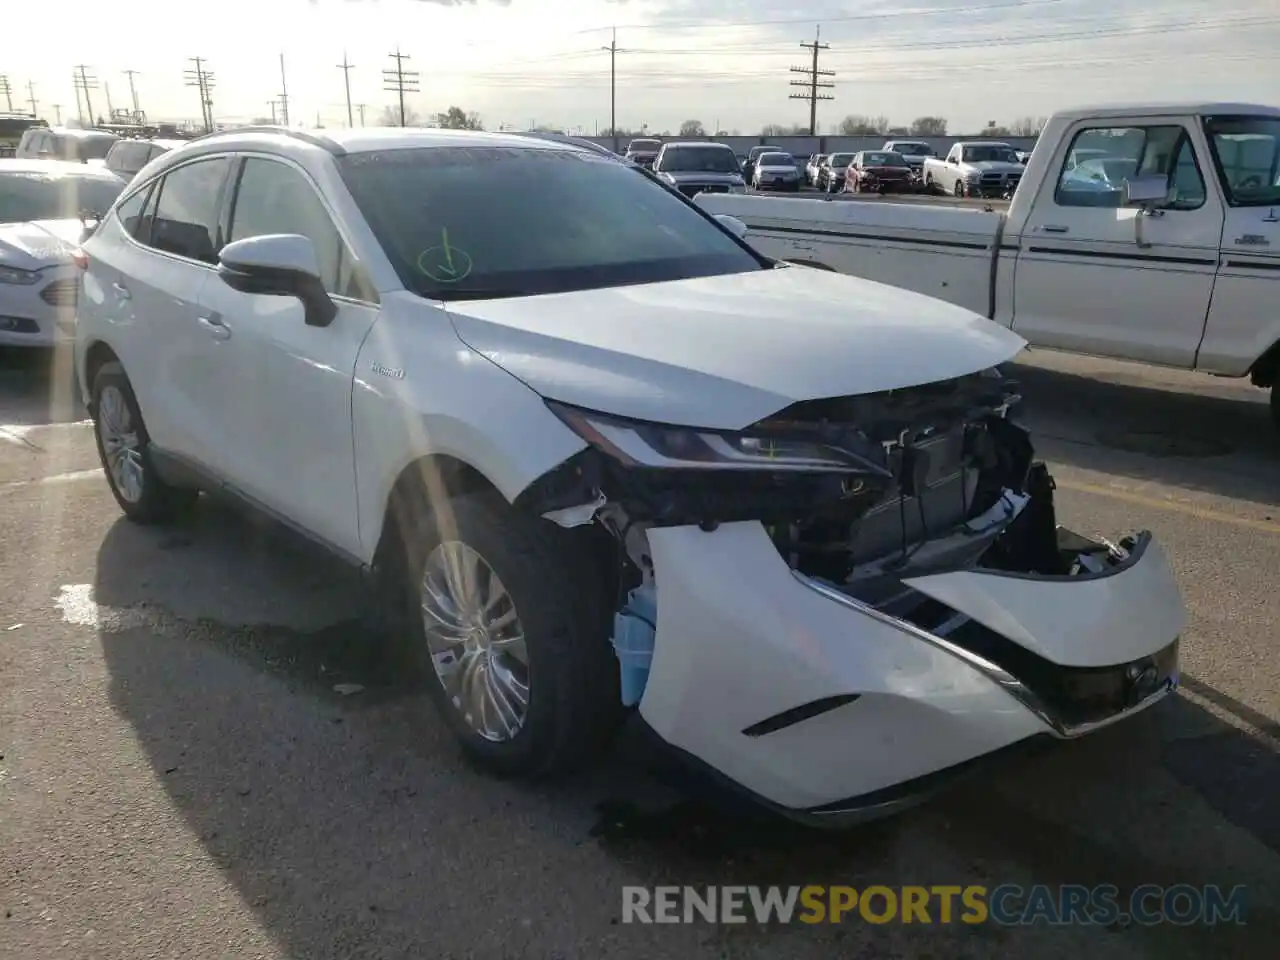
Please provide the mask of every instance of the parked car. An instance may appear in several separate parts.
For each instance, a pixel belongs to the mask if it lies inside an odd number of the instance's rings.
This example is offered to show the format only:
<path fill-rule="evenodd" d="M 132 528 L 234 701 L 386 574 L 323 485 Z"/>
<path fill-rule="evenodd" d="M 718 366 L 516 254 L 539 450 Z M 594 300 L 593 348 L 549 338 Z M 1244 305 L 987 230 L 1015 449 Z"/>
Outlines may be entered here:
<path fill-rule="evenodd" d="M 758 157 L 755 164 L 751 185 L 753 189 L 764 191 L 768 190 L 798 192 L 801 186 L 801 172 L 795 158 L 789 154 L 781 152 L 765 152 Z"/>
<path fill-rule="evenodd" d="M 105 167 L 126 181 L 131 180 L 152 159 L 187 142 L 180 140 L 154 139 L 135 139 L 130 138 L 118 140 L 112 144 L 105 158 Z"/>
<path fill-rule="evenodd" d="M 826 823 L 884 807 L 884 789 L 906 797 L 983 755 L 1036 736 L 1071 737 L 1132 715 L 1176 686 L 1176 639 L 1186 616 L 1160 547 L 1146 535 L 1109 545 L 1057 531 L 1049 477 L 1009 412 L 1015 388 L 995 369 L 1023 349 L 1019 336 L 955 305 L 834 273 L 780 264 L 743 244 L 741 222 L 711 216 L 642 172 L 571 146 L 476 131 L 395 129 L 216 134 L 153 161 L 83 248 L 85 297 L 74 351 L 108 484 L 124 515 L 141 524 L 179 519 L 203 489 L 254 503 L 365 570 L 388 612 L 386 633 L 420 673 L 445 725 L 478 763 L 503 775 L 544 775 L 573 768 L 602 747 L 632 707 L 662 742 L 791 816 Z"/>
<path fill-rule="evenodd" d="M 1008 143 L 986 141 L 978 142 L 962 141 L 953 145 L 944 159 L 926 158 L 923 166 L 924 188 L 930 192 L 940 192 L 958 197 L 992 197 L 1011 198 L 1025 171 L 1024 165 L 1019 162 L 1012 147 Z"/>
<path fill-rule="evenodd" d="M 901 193 L 915 190 L 919 181 L 902 154 L 885 151 L 861 151 L 855 155 L 847 170 L 844 187 L 846 192 L 859 193 Z"/>
<path fill-rule="evenodd" d="M 880 150 L 901 155 L 917 176 L 917 178 L 923 180 L 923 170 L 924 162 L 927 158 L 936 157 L 936 152 L 930 144 L 924 141 L 912 140 L 888 140 Z"/>
<path fill-rule="evenodd" d="M 49 347 L 68 339 L 74 327 L 80 277 L 72 255 L 83 237 L 85 218 L 97 217 L 108 212 L 124 185 L 117 177 L 104 170 L 76 162 L 6 158 L 0 160 L 0 346 Z"/>
<path fill-rule="evenodd" d="M 759 157 L 765 153 L 776 152 L 779 148 L 766 145 L 758 145 L 750 148 L 746 159 L 742 164 L 741 169 L 745 182 L 751 182 L 753 178 L 755 166 Z"/>
<path fill-rule="evenodd" d="M 30 114 L 0 112 L 0 158 L 15 157 L 17 149 L 26 131 L 34 127 L 42 127 L 46 125 L 44 121 Z"/>
<path fill-rule="evenodd" d="M 811 186 L 816 186 L 818 182 L 818 176 L 819 170 L 827 155 L 821 154 L 816 154 L 810 157 L 805 167 L 805 179 L 807 184 Z"/>
<path fill-rule="evenodd" d="M 829 193 L 842 192 L 848 166 L 852 163 L 855 153 L 834 153 L 827 156 L 819 170 L 819 177 L 818 188 Z"/>
<path fill-rule="evenodd" d="M 781 258 L 801 256 L 831 269 L 929 294 L 981 313 L 1025 336 L 1033 346 L 1201 371 L 1218 376 L 1244 378 L 1271 391 L 1271 410 L 1280 429 L 1280 259 L 1280 108 L 1212 103 L 1090 108 L 1060 112 L 1046 125 L 1007 212 L 949 209 L 937 206 L 803 203 L 762 198 L 701 198 L 698 202 L 711 212 L 734 216 L 749 224 L 751 242 L 765 255 Z M 1082 148 L 1107 150 L 1107 157 L 1077 162 Z M 1103 178 L 1083 175 L 1095 168 Z"/>
<path fill-rule="evenodd" d="M 97 130 L 59 127 L 32 127 L 24 133 L 15 153 L 16 158 L 27 159 L 60 160 L 102 165 L 111 147 L 119 138 L 113 134 Z"/>
<path fill-rule="evenodd" d="M 648 138 L 639 138 L 630 141 L 625 154 L 625 158 L 645 168 L 652 168 L 653 163 L 662 147 L 662 141 Z"/>
<path fill-rule="evenodd" d="M 665 142 L 653 164 L 652 171 L 685 196 L 691 197 L 703 192 L 745 192 L 746 186 L 736 157 L 731 148 L 723 144 L 701 141 Z"/>

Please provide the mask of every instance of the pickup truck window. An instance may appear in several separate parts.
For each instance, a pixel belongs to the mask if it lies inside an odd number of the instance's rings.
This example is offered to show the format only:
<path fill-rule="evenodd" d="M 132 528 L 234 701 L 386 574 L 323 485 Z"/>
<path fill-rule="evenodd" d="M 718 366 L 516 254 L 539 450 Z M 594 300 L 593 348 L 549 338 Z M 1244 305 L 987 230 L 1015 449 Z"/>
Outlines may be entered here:
<path fill-rule="evenodd" d="M 971 163 L 984 162 L 1016 163 L 1017 159 L 1015 153 L 1011 147 L 1001 144 L 978 144 L 963 148 L 961 158 L 963 162 Z"/>
<path fill-rule="evenodd" d="M 1163 207 L 1173 210 L 1195 210 L 1205 203 L 1205 183 L 1188 133 L 1180 124 L 1148 127 L 1086 128 L 1077 133 L 1067 153 L 1055 191 L 1055 201 L 1059 206 L 1117 208 L 1121 205 L 1124 182 L 1131 177 L 1160 174 L 1170 178 L 1170 199 Z"/>
<path fill-rule="evenodd" d="M 1233 206 L 1270 206 L 1280 204 L 1280 121 L 1274 118 L 1241 116 L 1237 117 L 1212 117 L 1205 120 L 1205 131 L 1213 152 L 1215 165 L 1229 204 Z"/>

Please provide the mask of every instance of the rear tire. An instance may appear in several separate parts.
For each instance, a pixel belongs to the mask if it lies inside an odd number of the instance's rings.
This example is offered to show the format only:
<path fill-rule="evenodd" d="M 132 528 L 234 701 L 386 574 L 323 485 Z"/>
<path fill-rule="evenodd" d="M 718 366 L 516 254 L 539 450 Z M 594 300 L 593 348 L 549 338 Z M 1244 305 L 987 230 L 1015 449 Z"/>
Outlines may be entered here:
<path fill-rule="evenodd" d="M 165 524 L 180 519 L 190 510 L 200 493 L 197 489 L 172 487 L 160 477 L 153 461 L 151 443 L 137 400 L 127 376 L 119 362 L 107 362 L 97 371 L 91 389 L 90 409 L 98 452 L 111 491 L 122 511 L 129 520 L 142 525 Z"/>
<path fill-rule="evenodd" d="M 608 742 L 625 716 L 620 694 L 619 666 L 610 643 L 613 590 L 580 531 L 567 531 L 546 520 L 516 511 L 498 495 L 483 493 L 452 498 L 438 516 L 420 496 L 399 511 L 396 586 L 401 619 L 395 628 L 404 661 L 423 679 L 432 702 L 470 760 L 489 773 L 502 777 L 541 777 L 567 773 L 589 759 Z M 478 618 L 488 623 L 478 641 L 428 616 L 426 610 L 449 612 L 432 597 L 459 592 L 456 573 L 452 581 L 442 573 L 449 554 L 480 558 L 473 596 L 493 605 Z M 516 629 L 521 639 L 517 645 L 493 624 L 513 618 L 502 630 Z M 500 590 L 508 600 L 493 601 Z"/>

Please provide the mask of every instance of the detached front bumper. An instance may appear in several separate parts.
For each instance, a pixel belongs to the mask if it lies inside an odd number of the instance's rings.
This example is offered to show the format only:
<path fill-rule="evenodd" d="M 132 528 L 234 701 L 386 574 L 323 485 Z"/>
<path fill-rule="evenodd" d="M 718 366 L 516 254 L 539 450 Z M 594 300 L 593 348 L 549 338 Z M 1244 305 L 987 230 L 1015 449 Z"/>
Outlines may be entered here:
<path fill-rule="evenodd" d="M 793 817 L 829 825 L 891 811 L 986 757 L 1041 737 L 1062 739 L 1081 736 L 1142 711 L 1176 689 L 1177 641 L 1186 619 L 1183 604 L 1163 552 L 1147 533 L 1132 541 L 1128 558 L 1100 572 L 1057 577 L 968 568 L 916 577 L 902 582 L 928 600 L 908 618 L 884 611 L 790 569 L 759 522 L 739 522 L 707 531 L 694 526 L 654 528 L 647 531 L 658 595 L 656 643 L 639 713 L 659 737 L 765 802 Z"/>

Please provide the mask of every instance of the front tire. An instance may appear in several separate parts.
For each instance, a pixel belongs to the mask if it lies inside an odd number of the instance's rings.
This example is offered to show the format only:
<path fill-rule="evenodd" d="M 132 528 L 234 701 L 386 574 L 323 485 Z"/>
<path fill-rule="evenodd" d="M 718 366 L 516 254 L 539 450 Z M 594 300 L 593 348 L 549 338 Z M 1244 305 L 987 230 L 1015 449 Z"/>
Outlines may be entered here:
<path fill-rule="evenodd" d="M 581 765 L 606 744 L 625 714 L 620 695 L 619 667 L 609 641 L 612 609 L 606 601 L 614 596 L 581 531 L 567 531 L 546 520 L 517 511 L 495 494 L 470 494 L 448 500 L 435 512 L 420 501 L 401 512 L 399 584 L 405 620 L 398 628 L 410 666 L 425 679 L 428 695 L 469 759 L 488 772 L 503 777 L 540 777 L 565 773 Z"/>
<path fill-rule="evenodd" d="M 954 184 L 953 191 L 955 198 L 962 199 L 966 196 L 966 191 L 964 181 L 957 179 Z"/>
<path fill-rule="evenodd" d="M 91 389 L 90 407 L 98 453 L 112 493 L 125 516 L 133 522 L 146 525 L 168 523 L 181 518 L 190 508 L 198 497 L 199 490 L 171 486 L 160 477 L 153 461 L 151 443 L 137 400 L 127 376 L 119 362 L 108 362 L 97 371 Z"/>

